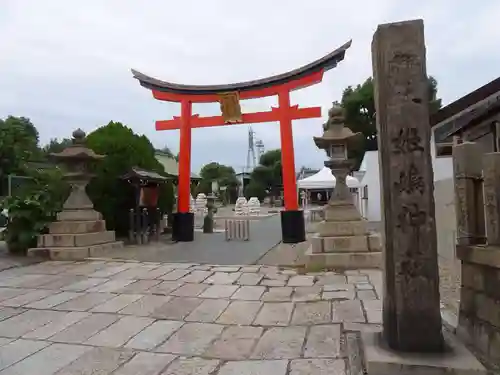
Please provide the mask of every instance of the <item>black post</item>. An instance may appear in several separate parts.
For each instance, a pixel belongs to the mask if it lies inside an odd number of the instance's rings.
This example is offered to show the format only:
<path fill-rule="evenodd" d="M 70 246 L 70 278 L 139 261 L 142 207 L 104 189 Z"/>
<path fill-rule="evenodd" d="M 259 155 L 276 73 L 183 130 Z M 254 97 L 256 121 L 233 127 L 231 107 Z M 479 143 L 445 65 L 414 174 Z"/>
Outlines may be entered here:
<path fill-rule="evenodd" d="M 172 229 L 172 239 L 175 241 L 186 242 L 190 242 L 194 240 L 194 214 L 190 212 L 186 213 L 180 213 L 178 212 L 173 214 Z"/>
<path fill-rule="evenodd" d="M 135 210 L 131 209 L 129 211 L 129 229 L 128 231 L 129 235 L 129 239 L 130 243 L 134 243 L 135 241 L 135 230 L 134 226 L 135 220 L 134 215 L 134 211 Z"/>
<path fill-rule="evenodd" d="M 135 227 L 135 233 L 136 243 L 140 245 L 142 244 L 142 227 L 141 212 L 140 207 L 137 207 L 137 208 L 134 213 L 135 217 L 136 226 Z"/>
<path fill-rule="evenodd" d="M 284 243 L 297 243 L 304 242 L 306 239 L 305 225 L 304 216 L 304 212 L 301 210 L 282 210 L 281 213 L 282 241 Z"/>
<path fill-rule="evenodd" d="M 142 220 L 142 226 L 141 230 L 142 234 L 142 243 L 145 244 L 149 242 L 148 220 L 148 213 L 146 208 L 144 208 L 143 207 L 141 216 Z"/>

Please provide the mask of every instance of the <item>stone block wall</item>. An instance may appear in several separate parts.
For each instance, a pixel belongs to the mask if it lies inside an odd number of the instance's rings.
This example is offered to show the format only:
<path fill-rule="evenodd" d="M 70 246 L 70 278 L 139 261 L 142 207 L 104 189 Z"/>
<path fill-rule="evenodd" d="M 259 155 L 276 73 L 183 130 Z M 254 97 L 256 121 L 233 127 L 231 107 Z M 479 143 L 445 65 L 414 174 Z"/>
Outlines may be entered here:
<path fill-rule="evenodd" d="M 468 343 L 474 346 L 478 352 L 484 356 L 488 362 L 500 365 L 500 248 L 494 249 L 484 246 L 457 246 L 457 255 L 462 261 L 462 279 L 459 324 L 457 331 L 458 335 Z"/>
<path fill-rule="evenodd" d="M 461 262 L 461 281 L 459 319 L 457 334 L 467 343 L 471 345 L 485 362 L 500 368 L 500 153 L 484 153 L 479 144 L 469 142 L 453 146 L 454 193 L 457 233 L 456 255 Z"/>

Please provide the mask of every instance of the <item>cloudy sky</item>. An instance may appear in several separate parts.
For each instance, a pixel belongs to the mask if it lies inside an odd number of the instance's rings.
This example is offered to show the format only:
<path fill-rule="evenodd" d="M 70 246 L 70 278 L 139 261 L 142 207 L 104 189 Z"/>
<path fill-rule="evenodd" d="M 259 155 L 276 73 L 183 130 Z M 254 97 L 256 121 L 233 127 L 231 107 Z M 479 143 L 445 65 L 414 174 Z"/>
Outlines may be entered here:
<path fill-rule="evenodd" d="M 80 127 L 89 132 L 111 120 L 124 122 L 138 133 L 147 135 L 156 147 L 168 146 L 178 152 L 179 131 L 155 132 L 154 120 L 168 119 L 180 112 L 180 105 L 157 101 L 131 77 L 130 67 L 158 78 L 179 83 L 208 84 L 250 80 L 288 71 L 321 57 L 352 38 L 353 44 L 344 61 L 326 74 L 323 83 L 293 94 L 291 102 L 305 106 L 322 105 L 324 119 L 294 121 L 296 166 L 320 167 L 325 156 L 314 147 L 312 136 L 319 134 L 328 108 L 333 100 L 339 100 L 344 87 L 363 82 L 371 73 L 370 43 L 377 24 L 416 18 L 425 19 L 428 62 L 428 72 L 438 79 L 440 95 L 446 104 L 500 75 L 500 29 L 499 25 L 500 0 L 430 0 L 411 1 L 403 0 L 254 0 L 250 1 L 208 0 L 89 0 L 83 1 L 59 0 L 0 0 L 0 118 L 9 115 L 30 117 L 38 129 L 43 143 L 54 137 L 68 137 L 75 128 Z M 205 163 L 215 161 L 231 165 L 240 170 L 246 163 L 248 126 L 240 125 L 206 129 L 196 129 L 193 133 L 192 167 L 195 172 Z M 278 123 L 254 124 L 254 130 L 267 149 L 280 147 Z M 245 101 L 241 105 L 246 111 L 268 110 L 276 99 Z M 219 110 L 217 105 L 194 106 L 195 111 L 203 115 L 213 115 Z"/>

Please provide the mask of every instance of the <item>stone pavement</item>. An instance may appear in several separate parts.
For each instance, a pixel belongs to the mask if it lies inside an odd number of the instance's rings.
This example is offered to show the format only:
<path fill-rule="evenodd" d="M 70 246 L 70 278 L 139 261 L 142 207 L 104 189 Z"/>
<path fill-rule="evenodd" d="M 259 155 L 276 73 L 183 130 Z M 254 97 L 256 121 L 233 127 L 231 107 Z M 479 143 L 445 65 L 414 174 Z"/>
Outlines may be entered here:
<path fill-rule="evenodd" d="M 217 266 L 182 263 L 172 264 L 90 260 L 82 262 L 48 262 L 6 270 L 0 273 L 0 375 L 99 374 L 127 375 L 136 374 L 159 375 L 244 375 L 361 374 L 362 369 L 358 343 L 359 330 L 380 330 L 382 280 L 380 271 L 367 270 L 297 275 L 295 270 L 281 270 L 268 266 Z"/>
<path fill-rule="evenodd" d="M 279 215 L 250 221 L 250 241 L 225 241 L 225 233 L 219 233 L 206 234 L 195 232 L 194 242 L 181 242 L 174 244 L 152 243 L 146 246 L 129 246 L 106 254 L 107 258 L 122 259 L 130 259 L 142 261 L 165 262 L 184 262 L 222 264 L 228 265 L 235 264 L 254 264 L 271 249 L 281 242 L 281 223 Z"/>
<path fill-rule="evenodd" d="M 22 255 L 18 256 L 9 253 L 7 247 L 6 242 L 0 240 L 0 271 L 2 271 L 11 268 L 24 266 L 40 262 L 40 259 L 23 256 Z"/>

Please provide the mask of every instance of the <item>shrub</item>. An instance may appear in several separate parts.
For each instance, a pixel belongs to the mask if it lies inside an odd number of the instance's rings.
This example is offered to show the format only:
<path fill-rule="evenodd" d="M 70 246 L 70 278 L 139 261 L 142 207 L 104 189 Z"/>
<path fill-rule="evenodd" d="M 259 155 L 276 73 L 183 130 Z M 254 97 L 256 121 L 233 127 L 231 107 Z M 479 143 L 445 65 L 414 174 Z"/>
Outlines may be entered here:
<path fill-rule="evenodd" d="M 160 185 L 159 195 L 158 200 L 158 207 L 163 214 L 168 214 L 172 213 L 174 205 L 174 187 L 172 181 L 168 181 L 164 184 Z"/>
<path fill-rule="evenodd" d="M 248 199 L 252 197 L 256 197 L 262 202 L 266 196 L 266 191 L 263 185 L 262 185 L 257 182 L 251 180 L 245 187 L 244 190 L 244 194 L 247 200 Z"/>
<path fill-rule="evenodd" d="M 37 236 L 46 232 L 47 225 L 55 220 L 57 212 L 61 211 L 65 199 L 68 193 L 68 186 L 63 182 L 61 172 L 58 170 L 41 172 L 35 171 L 28 171 L 28 173 L 33 180 L 33 184 L 28 185 L 26 189 L 13 196 L 5 198 L 1 205 L 3 209 L 8 210 L 8 220 L 5 231 L 3 234 L 8 246 L 10 252 L 24 254 L 30 247 L 36 247 L 37 241 Z"/>
<path fill-rule="evenodd" d="M 135 207 L 136 189 L 125 181 L 121 180 L 122 176 L 135 166 L 162 174 L 164 174 L 163 166 L 155 159 L 155 149 L 147 137 L 137 135 L 129 128 L 118 122 L 110 122 L 110 123 L 94 131 L 87 136 L 87 146 L 99 154 L 107 155 L 104 159 L 98 162 L 95 167 L 96 176 L 89 185 L 88 193 L 98 211 L 102 213 L 110 230 L 116 230 L 119 235 L 125 234 L 128 229 L 128 213 L 130 209 Z M 160 200 L 161 208 L 167 209 L 173 199 L 172 190 L 166 186 L 161 189 Z"/>

